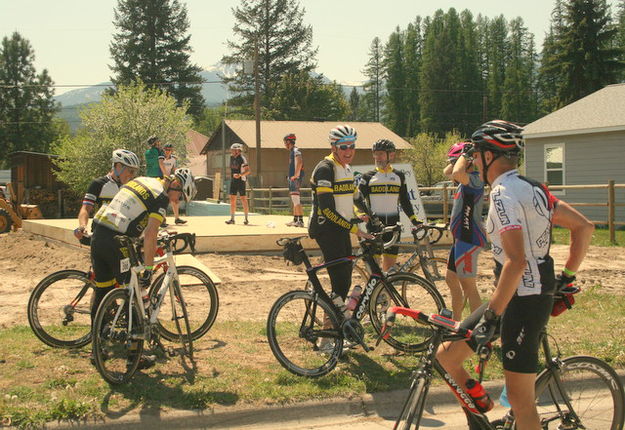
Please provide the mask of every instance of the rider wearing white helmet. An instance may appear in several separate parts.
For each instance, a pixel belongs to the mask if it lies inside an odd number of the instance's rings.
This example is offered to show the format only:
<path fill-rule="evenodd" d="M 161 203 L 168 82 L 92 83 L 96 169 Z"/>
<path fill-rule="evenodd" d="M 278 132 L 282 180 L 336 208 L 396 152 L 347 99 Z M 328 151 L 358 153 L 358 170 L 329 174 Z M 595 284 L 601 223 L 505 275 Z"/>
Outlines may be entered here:
<path fill-rule="evenodd" d="M 135 177 L 140 165 L 139 159 L 135 153 L 124 149 L 117 149 L 112 152 L 111 163 L 112 161 L 112 169 L 107 175 L 97 178 L 91 183 L 83 199 L 82 205 L 78 215 L 79 227 L 74 230 L 74 234 L 77 239 L 81 240 L 85 234 L 90 215 L 92 214 L 96 205 L 103 206 L 109 203 L 118 191 L 119 187 Z"/>

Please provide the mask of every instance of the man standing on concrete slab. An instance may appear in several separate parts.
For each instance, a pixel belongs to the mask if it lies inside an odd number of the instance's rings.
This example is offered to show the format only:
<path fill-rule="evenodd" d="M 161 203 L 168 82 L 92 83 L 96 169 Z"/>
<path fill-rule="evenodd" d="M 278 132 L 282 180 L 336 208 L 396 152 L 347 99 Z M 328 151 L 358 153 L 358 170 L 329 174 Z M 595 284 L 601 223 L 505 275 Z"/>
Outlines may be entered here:
<path fill-rule="evenodd" d="M 293 221 L 286 223 L 287 226 L 304 227 L 302 205 L 300 199 L 300 188 L 304 177 L 303 160 L 300 150 L 295 146 L 296 142 L 296 134 L 290 133 L 283 138 L 285 147 L 289 152 L 289 163 L 287 181 L 290 195 L 293 205 Z"/>
<path fill-rule="evenodd" d="M 224 222 L 227 224 L 235 224 L 236 200 L 238 194 L 241 200 L 245 217 L 244 223 L 245 225 L 249 224 L 248 218 L 249 208 L 246 193 L 246 187 L 247 177 L 251 172 L 247 159 L 242 153 L 243 145 L 240 143 L 232 143 L 231 148 L 230 166 L 231 172 L 231 178 L 229 194 L 230 194 L 230 220 Z"/>

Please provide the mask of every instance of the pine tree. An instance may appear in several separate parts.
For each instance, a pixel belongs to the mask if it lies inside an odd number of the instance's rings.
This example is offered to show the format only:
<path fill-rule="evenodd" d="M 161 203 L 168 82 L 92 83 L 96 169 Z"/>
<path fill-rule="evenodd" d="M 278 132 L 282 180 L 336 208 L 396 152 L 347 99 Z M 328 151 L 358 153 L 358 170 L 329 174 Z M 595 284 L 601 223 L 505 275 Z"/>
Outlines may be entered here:
<path fill-rule="evenodd" d="M 397 27 L 395 32 L 391 34 L 388 42 L 385 47 L 384 56 L 386 91 L 384 116 L 389 128 L 401 136 L 405 136 L 406 130 L 406 118 L 405 113 L 406 107 L 405 98 L 406 82 L 404 48 L 404 36 L 399 27 Z"/>
<path fill-rule="evenodd" d="M 229 101 L 234 105 L 248 108 L 252 106 L 255 84 L 253 72 L 243 69 L 242 64 L 252 62 L 257 64 L 261 97 L 261 106 L 271 109 L 270 103 L 274 97 L 278 83 L 283 75 L 312 71 L 316 65 L 317 49 L 312 49 L 312 27 L 303 23 L 305 9 L 300 7 L 298 0 L 241 0 L 240 6 L 233 9 L 235 23 L 233 30 L 237 40 L 227 42 L 231 53 L 223 57 L 221 62 L 235 69 L 234 75 L 223 77 L 234 97 Z"/>
<path fill-rule="evenodd" d="M 111 79 L 117 85 L 126 85 L 140 80 L 150 87 L 157 87 L 166 91 L 174 97 L 181 106 L 184 101 L 189 101 L 189 112 L 196 117 L 200 116 L 204 107 L 204 100 L 201 91 L 202 78 L 199 74 L 201 68 L 190 63 L 190 37 L 187 33 L 189 26 L 186 6 L 177 0 L 118 0 L 114 22 L 117 29 L 110 47 L 110 51 L 114 64 L 110 67 L 114 75 Z"/>
<path fill-rule="evenodd" d="M 560 48 L 556 42 L 556 40 L 562 37 L 562 33 L 565 31 L 564 24 L 562 0 L 556 0 L 554 8 L 551 14 L 551 22 L 549 31 L 544 39 L 538 75 L 539 107 L 539 111 L 543 116 L 555 110 L 559 107 L 557 98 L 558 88 L 563 81 L 557 59 L 559 55 Z"/>
<path fill-rule="evenodd" d="M 457 103 L 454 128 L 465 135 L 469 135 L 480 122 L 483 85 L 479 66 L 477 26 L 472 15 L 467 9 L 460 14 L 460 23 L 461 29 L 457 36 L 456 46 L 457 70 L 455 87 L 457 91 L 455 99 Z"/>
<path fill-rule="evenodd" d="M 46 69 L 38 74 L 34 66 L 35 55 L 29 41 L 25 39 L 18 33 L 14 32 L 11 37 L 4 37 L 0 49 L 0 148 L 0 165 L 8 166 L 8 154 L 14 151 L 24 150 L 40 152 L 47 152 L 50 145 L 57 136 L 58 132 L 53 117 L 58 108 L 53 98 L 54 93 L 53 82 Z"/>
<path fill-rule="evenodd" d="M 380 114 L 382 106 L 383 95 L 384 59 L 384 51 L 380 39 L 376 36 L 371 43 L 369 54 L 369 59 L 363 71 L 367 79 L 363 87 L 365 92 L 363 99 L 363 109 L 365 113 L 363 119 L 378 122 L 380 121 Z"/>
<path fill-rule="evenodd" d="M 353 87 L 349 97 L 349 114 L 347 119 L 350 121 L 361 121 L 361 116 L 362 108 L 361 97 L 356 88 L 357 87 Z"/>
<path fill-rule="evenodd" d="M 562 82 L 558 90 L 557 100 L 560 106 L 566 105 L 599 89 L 608 84 L 615 83 L 619 74 L 623 68 L 623 63 L 618 60 L 623 50 L 612 47 L 617 30 L 611 23 L 609 8 L 605 0 L 569 0 L 564 5 L 564 25 L 566 29 L 555 42 L 560 52 L 556 56 L 556 66 L 561 74 Z"/>
<path fill-rule="evenodd" d="M 507 22 L 502 14 L 490 21 L 487 30 L 488 32 L 486 56 L 487 54 L 487 75 L 486 80 L 487 112 L 487 118 L 496 118 L 501 117 L 502 99 L 504 86 L 506 65 L 508 48 L 507 43 Z"/>
<path fill-rule="evenodd" d="M 420 118 L 419 107 L 419 71 L 421 66 L 422 46 L 421 23 L 421 19 L 418 15 L 414 23 L 409 24 L 405 33 L 404 56 L 405 65 L 406 87 L 404 94 L 406 125 L 405 136 L 416 136 L 419 130 L 419 122 Z"/>

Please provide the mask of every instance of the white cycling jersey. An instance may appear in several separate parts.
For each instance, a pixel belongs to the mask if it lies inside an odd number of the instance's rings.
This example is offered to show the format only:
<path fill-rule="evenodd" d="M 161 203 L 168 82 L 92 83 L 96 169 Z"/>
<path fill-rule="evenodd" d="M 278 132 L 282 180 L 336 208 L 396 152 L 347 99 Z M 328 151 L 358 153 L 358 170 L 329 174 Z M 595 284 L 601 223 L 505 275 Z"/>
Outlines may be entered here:
<path fill-rule="evenodd" d="M 519 230 L 523 231 L 524 246 L 527 263 L 526 268 L 517 290 L 518 296 L 523 296 L 548 293 L 552 293 L 553 261 L 549 255 L 549 251 L 551 240 L 552 219 L 557 200 L 543 185 L 531 179 L 521 176 L 517 170 L 511 170 L 497 177 L 493 182 L 490 194 L 490 205 L 487 222 L 487 231 L 492 244 L 492 251 L 496 262 L 502 265 L 506 259 L 501 240 L 502 233 L 512 230 Z"/>

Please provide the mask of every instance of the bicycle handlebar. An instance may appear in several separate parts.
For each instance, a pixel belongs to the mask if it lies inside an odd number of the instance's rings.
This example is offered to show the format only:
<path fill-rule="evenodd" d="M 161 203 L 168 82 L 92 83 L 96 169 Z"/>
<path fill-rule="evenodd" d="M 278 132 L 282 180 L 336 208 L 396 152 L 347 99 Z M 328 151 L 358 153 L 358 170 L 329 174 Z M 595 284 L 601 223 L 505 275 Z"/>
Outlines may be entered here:
<path fill-rule="evenodd" d="M 442 237 L 443 233 L 448 230 L 448 225 L 441 226 L 433 224 L 422 224 L 412 230 L 412 234 L 415 242 L 418 242 L 425 238 L 427 234 L 431 231 L 435 230 L 438 234 L 435 236 L 430 238 L 429 241 L 430 245 L 437 243 Z"/>

